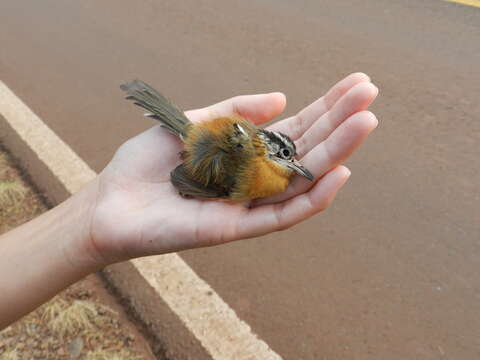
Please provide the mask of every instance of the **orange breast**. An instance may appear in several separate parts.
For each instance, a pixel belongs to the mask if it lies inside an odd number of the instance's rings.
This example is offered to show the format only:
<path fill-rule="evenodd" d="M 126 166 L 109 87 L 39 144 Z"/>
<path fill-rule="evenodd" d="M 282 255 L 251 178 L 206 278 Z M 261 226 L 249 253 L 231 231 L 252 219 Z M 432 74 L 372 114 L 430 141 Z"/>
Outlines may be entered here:
<path fill-rule="evenodd" d="M 231 196 L 232 200 L 240 201 L 254 199 L 264 197 L 285 191 L 290 182 L 291 171 L 283 168 L 276 164 L 268 158 L 263 156 L 252 159 L 249 167 L 241 174 L 239 174 L 237 186 Z"/>

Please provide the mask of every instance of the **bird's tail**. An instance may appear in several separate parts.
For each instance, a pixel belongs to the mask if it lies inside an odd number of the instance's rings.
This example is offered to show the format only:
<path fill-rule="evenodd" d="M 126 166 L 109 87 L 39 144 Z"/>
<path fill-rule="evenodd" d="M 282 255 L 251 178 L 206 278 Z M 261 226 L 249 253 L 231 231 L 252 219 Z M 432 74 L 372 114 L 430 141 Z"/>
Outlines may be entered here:
<path fill-rule="evenodd" d="M 180 110 L 166 98 L 153 88 L 142 81 L 138 80 L 134 80 L 119 87 L 129 95 L 125 99 L 133 100 L 135 104 L 147 110 L 149 112 L 144 115 L 158 120 L 163 124 L 161 125 L 184 140 L 190 122 L 181 110 Z"/>

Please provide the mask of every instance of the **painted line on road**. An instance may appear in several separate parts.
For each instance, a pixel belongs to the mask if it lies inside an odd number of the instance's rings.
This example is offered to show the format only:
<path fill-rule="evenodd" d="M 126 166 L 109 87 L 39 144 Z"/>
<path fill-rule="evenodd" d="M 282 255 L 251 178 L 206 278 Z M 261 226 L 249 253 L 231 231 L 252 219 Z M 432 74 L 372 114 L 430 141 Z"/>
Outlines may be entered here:
<path fill-rule="evenodd" d="M 255 335 L 249 325 L 240 319 L 236 314 L 206 282 L 200 278 L 188 264 L 176 254 L 159 255 L 130 261 L 148 283 L 182 321 L 212 357 L 219 360 L 230 359 L 241 360 L 260 359 L 277 360 L 282 358 L 267 346 L 267 344 Z M 0 80 L 0 113 L 14 130 L 66 188 L 72 194 L 78 191 L 87 183 L 98 175 L 22 101 Z M 191 354 L 193 359 L 196 354 Z"/>
<path fill-rule="evenodd" d="M 446 0 L 444 1 L 456 3 L 468 6 L 480 8 L 480 0 Z"/>

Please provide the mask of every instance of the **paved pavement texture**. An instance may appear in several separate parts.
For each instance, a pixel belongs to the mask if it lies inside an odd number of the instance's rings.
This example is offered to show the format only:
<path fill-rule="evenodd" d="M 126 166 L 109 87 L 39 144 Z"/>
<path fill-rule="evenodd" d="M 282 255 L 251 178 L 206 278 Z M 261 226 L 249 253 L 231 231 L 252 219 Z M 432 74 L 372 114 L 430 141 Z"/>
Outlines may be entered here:
<path fill-rule="evenodd" d="M 122 2 L 114 1 L 24 1 L 4 0 L 0 2 L 0 77 L 64 140 L 93 168 L 99 172 L 122 142 L 153 124 L 123 99 L 118 84 L 137 77 L 153 83 L 185 109 L 199 107 L 237 94 L 270 91 L 285 91 L 289 101 L 287 114 L 292 114 L 322 94 L 327 88 L 349 72 L 367 72 L 382 92 L 373 109 L 381 123 L 373 136 L 347 164 L 354 174 L 330 210 L 295 228 L 282 233 L 219 247 L 183 252 L 182 257 L 249 323 L 257 334 L 286 359 L 472 359 L 480 357 L 480 166 L 479 155 L 480 125 L 480 9 L 437 0 L 392 2 L 388 0 L 302 1 L 272 0 L 220 1 L 206 0 Z"/>

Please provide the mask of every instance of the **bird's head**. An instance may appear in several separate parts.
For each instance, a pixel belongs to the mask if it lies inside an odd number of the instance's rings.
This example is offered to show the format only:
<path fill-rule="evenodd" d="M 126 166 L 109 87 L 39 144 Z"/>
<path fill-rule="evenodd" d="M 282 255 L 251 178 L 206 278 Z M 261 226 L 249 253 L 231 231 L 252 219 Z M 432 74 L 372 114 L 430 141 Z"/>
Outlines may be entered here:
<path fill-rule="evenodd" d="M 261 129 L 259 131 L 259 135 L 263 140 L 267 148 L 269 158 L 282 167 L 290 170 L 306 178 L 311 181 L 313 181 L 314 177 L 311 172 L 302 165 L 301 165 L 299 161 L 295 159 L 296 151 L 296 147 L 293 141 L 287 135 L 277 132 Z"/>

